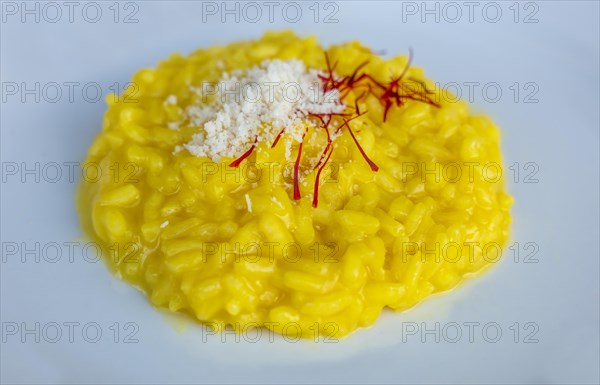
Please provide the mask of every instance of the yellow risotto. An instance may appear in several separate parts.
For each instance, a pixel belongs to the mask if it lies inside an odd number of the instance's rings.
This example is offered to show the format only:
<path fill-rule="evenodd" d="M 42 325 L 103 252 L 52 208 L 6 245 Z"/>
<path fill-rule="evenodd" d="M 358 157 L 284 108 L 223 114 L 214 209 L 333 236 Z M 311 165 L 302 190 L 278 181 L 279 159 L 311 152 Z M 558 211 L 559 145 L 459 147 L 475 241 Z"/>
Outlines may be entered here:
<path fill-rule="evenodd" d="M 84 229 L 101 245 L 108 265 L 120 277 L 140 288 L 155 306 L 186 314 L 215 328 L 232 327 L 240 332 L 261 326 L 286 335 L 340 337 L 374 323 L 383 308 L 406 310 L 430 295 L 453 288 L 465 278 L 498 261 L 508 236 L 512 198 L 504 192 L 498 129 L 487 116 L 470 115 L 466 103 L 435 87 L 420 68 L 410 66 L 407 55 L 386 60 L 356 41 L 323 49 L 313 37 L 301 38 L 290 32 L 266 33 L 261 39 L 198 50 L 188 56 L 173 55 L 154 68 L 139 70 L 121 96 L 110 95 L 102 129 L 89 149 L 77 201 Z M 259 105 L 252 79 L 295 82 L 291 72 L 303 81 L 271 89 L 301 92 L 311 79 L 318 79 L 318 99 L 294 100 L 292 110 L 280 96 Z M 422 88 L 420 93 L 409 87 L 400 93 L 400 82 Z"/>

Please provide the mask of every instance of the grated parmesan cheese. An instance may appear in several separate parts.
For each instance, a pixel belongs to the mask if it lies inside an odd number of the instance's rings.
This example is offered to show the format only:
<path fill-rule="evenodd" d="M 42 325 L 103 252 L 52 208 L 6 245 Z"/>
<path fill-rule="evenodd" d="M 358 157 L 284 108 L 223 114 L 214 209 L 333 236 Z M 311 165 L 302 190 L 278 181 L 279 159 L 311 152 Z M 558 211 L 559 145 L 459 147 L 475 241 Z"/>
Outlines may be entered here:
<path fill-rule="evenodd" d="M 247 194 L 245 194 L 245 198 L 247 205 L 247 211 L 250 213 L 252 213 L 252 202 L 250 196 Z"/>
<path fill-rule="evenodd" d="M 175 131 L 180 129 L 180 122 L 168 122 L 167 125 L 168 128 Z"/>
<path fill-rule="evenodd" d="M 190 105 L 184 111 L 189 126 L 199 128 L 190 141 L 182 146 L 177 146 L 175 152 L 185 149 L 195 156 L 209 158 L 216 162 L 225 156 L 234 158 L 241 155 L 256 142 L 272 143 L 278 134 L 283 131 L 282 139 L 286 147 L 286 158 L 291 158 L 291 149 L 293 142 L 301 142 L 306 127 L 315 127 L 307 118 L 311 113 L 320 114 L 341 113 L 346 107 L 340 100 L 339 91 L 333 90 L 325 92 L 318 77 L 320 71 L 307 69 L 303 62 L 298 60 L 268 60 L 245 71 L 234 71 L 230 73 L 224 73 L 217 84 L 210 86 L 206 84 L 199 88 L 192 88 L 204 101 L 209 95 L 215 97 L 206 105 Z M 169 103 L 174 101 L 168 98 Z"/>
<path fill-rule="evenodd" d="M 272 202 L 276 203 L 279 207 L 283 209 L 284 207 L 282 203 L 277 200 L 273 195 L 271 198 L 271 199 Z"/>
<path fill-rule="evenodd" d="M 172 94 L 168 96 L 167 97 L 164 102 L 165 105 L 177 105 L 177 96 Z"/>

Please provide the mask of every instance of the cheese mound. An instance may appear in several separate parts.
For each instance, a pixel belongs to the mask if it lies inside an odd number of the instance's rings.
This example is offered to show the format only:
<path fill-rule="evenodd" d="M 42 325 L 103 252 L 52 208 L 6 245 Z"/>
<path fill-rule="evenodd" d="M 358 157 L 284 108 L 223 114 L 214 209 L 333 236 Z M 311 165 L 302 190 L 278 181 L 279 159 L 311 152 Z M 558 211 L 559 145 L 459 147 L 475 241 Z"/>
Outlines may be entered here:
<path fill-rule="evenodd" d="M 301 60 L 267 60 L 245 71 L 236 70 L 230 74 L 225 72 L 216 87 L 211 87 L 210 83 L 204 83 L 202 87 L 191 88 L 205 101 L 209 96 L 214 95 L 212 103 L 187 107 L 192 126 L 203 127 L 200 131 L 193 136 L 191 141 L 176 149 L 178 151 L 185 149 L 195 156 L 207 157 L 218 163 L 223 156 L 234 157 L 243 153 L 256 141 L 272 143 L 281 131 L 294 141 L 286 141 L 289 155 L 292 142 L 301 142 L 306 125 L 315 126 L 308 118 L 310 114 L 327 114 L 344 112 L 345 106 L 340 102 L 338 90 L 324 91 L 316 70 L 308 71 Z M 170 98 L 177 97 L 171 94 Z"/>

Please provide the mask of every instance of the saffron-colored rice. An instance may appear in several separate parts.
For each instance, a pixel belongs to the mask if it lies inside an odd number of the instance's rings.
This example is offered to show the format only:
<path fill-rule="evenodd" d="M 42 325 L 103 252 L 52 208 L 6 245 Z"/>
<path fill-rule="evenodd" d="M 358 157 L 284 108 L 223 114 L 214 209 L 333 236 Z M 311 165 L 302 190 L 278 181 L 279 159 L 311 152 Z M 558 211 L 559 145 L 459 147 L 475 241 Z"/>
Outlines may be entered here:
<path fill-rule="evenodd" d="M 259 142 L 257 149 L 237 168 L 229 167 L 233 157 L 218 162 L 173 149 L 188 142 L 197 129 L 183 125 L 177 130 L 168 128 L 167 122 L 182 120 L 185 107 L 198 101 L 189 88 L 205 81 L 217 82 L 224 70 L 245 69 L 269 59 L 300 59 L 310 68 L 326 69 L 324 50 L 313 37 L 301 38 L 289 32 L 269 33 L 258 40 L 199 50 L 188 56 L 173 55 L 155 68 L 144 69 L 133 75 L 133 85 L 118 97 L 110 94 L 102 131 L 91 146 L 85 163 L 99 167 L 99 176 L 84 178 L 77 196 L 82 222 L 89 234 L 102 245 L 109 266 L 122 278 L 142 289 L 156 306 L 187 313 L 198 320 L 215 325 L 229 325 L 241 331 L 249 327 L 266 327 L 281 333 L 300 333 L 310 339 L 316 334 L 336 338 L 373 324 L 384 307 L 406 310 L 432 294 L 451 289 L 467 277 L 498 261 L 498 253 L 507 241 L 512 198 L 504 192 L 498 129 L 487 116 L 469 114 L 467 102 L 448 99 L 448 92 L 437 89 L 420 68 L 410 67 L 406 76 L 424 82 L 441 108 L 411 100 L 399 108 L 392 108 L 383 123 L 383 107 L 372 97 L 361 101 L 367 113 L 351 123 L 359 144 L 380 170 L 373 172 L 346 129 L 335 142 L 335 150 L 320 177 L 318 207 L 311 207 L 316 172 L 310 172 L 300 180 L 301 200 L 294 200 L 290 173 L 294 160 L 286 159 L 283 147 Z M 364 71 L 383 82 L 402 71 L 408 62 L 406 55 L 385 60 L 358 42 L 330 47 L 327 51 L 337 73 L 348 74 L 369 59 Z M 326 144 L 326 137 L 316 129 L 310 129 L 303 150 L 304 160 L 317 158 Z M 177 104 L 164 104 L 169 95 L 176 95 Z M 359 91 L 347 97 L 357 99 Z"/>

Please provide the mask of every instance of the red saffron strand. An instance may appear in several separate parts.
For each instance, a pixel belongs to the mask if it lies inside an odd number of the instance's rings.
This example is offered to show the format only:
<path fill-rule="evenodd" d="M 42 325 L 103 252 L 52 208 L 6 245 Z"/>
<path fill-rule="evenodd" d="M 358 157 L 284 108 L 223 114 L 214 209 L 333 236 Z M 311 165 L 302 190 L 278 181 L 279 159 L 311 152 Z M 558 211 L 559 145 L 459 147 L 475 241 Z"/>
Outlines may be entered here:
<path fill-rule="evenodd" d="M 383 122 L 386 122 L 387 120 L 387 116 L 390 109 L 393 104 L 393 103 L 389 101 L 390 100 L 386 98 L 385 101 L 383 117 Z"/>
<path fill-rule="evenodd" d="M 336 129 L 335 133 L 338 133 L 344 126 L 348 126 L 349 129 L 349 122 L 362 116 L 366 114 L 369 111 L 365 111 L 361 113 L 357 115 L 356 115 L 351 118 L 347 120 L 344 118 L 341 119 L 345 122 L 341 125 Z"/>
<path fill-rule="evenodd" d="M 411 77 L 408 78 L 409 81 L 414 82 L 421 86 L 424 91 L 424 93 L 429 94 L 433 94 L 434 92 L 430 90 L 427 90 L 427 87 L 424 81 L 417 79 L 411 76 Z"/>
<path fill-rule="evenodd" d="M 329 56 L 327 52 L 325 50 L 325 57 L 327 68 L 328 74 L 328 76 L 329 77 L 325 78 L 326 82 L 324 89 L 326 91 L 335 88 L 335 82 L 333 74 L 333 69 L 331 66 Z M 329 84 L 327 83 L 331 83 L 331 88 L 329 88 Z"/>
<path fill-rule="evenodd" d="M 313 170 L 318 168 L 326 154 L 329 148 L 331 147 L 332 143 L 331 135 L 329 131 L 329 125 L 331 122 L 332 118 L 330 115 L 329 118 L 325 123 L 325 119 L 319 116 L 319 118 L 322 122 L 323 125 L 321 127 L 326 131 L 327 137 L 327 144 L 320 157 L 318 163 L 314 166 Z"/>
<path fill-rule="evenodd" d="M 325 59 L 327 67 L 328 72 L 330 75 L 332 71 L 330 63 L 329 55 L 327 51 L 325 51 Z"/>
<path fill-rule="evenodd" d="M 314 170 L 321 165 L 321 162 L 323 162 L 323 159 L 327 153 L 327 151 L 332 145 L 331 137 L 329 134 L 329 130 L 327 130 L 327 136 L 328 136 L 327 140 L 327 144 L 324 149 L 319 158 L 319 160 L 313 169 Z"/>
<path fill-rule="evenodd" d="M 365 79 L 369 80 L 372 84 L 374 84 L 381 89 L 385 91 L 388 88 L 380 82 L 375 79 L 372 75 L 365 73 L 364 73 L 355 81 L 357 82 L 362 80 Z"/>
<path fill-rule="evenodd" d="M 407 72 L 411 65 L 413 58 L 413 52 L 412 48 L 409 48 L 409 52 L 408 59 L 407 63 L 404 69 L 398 79 L 398 81 L 402 79 Z"/>
<path fill-rule="evenodd" d="M 331 112 L 329 113 L 311 113 L 308 115 L 315 117 L 331 117 L 336 116 L 345 117 L 352 116 L 352 114 L 350 113 L 337 113 Z"/>
<path fill-rule="evenodd" d="M 273 143 L 272 142 L 271 148 L 274 148 L 277 144 L 283 134 L 285 130 L 286 129 L 282 129 L 276 137 L 276 138 Z"/>
<path fill-rule="evenodd" d="M 311 113 L 308 115 L 316 118 L 320 120 L 322 125 L 325 126 L 325 121 L 323 117 L 324 116 L 326 116 L 326 114 L 321 114 Z"/>
<path fill-rule="evenodd" d="M 320 176 L 322 171 L 329 161 L 331 156 L 333 152 L 333 147 L 329 152 L 327 157 L 321 167 L 317 170 L 317 174 L 316 174 L 314 187 L 313 194 L 313 198 L 312 207 L 315 208 L 318 206 L 318 199 Z"/>
<path fill-rule="evenodd" d="M 357 76 L 359 71 L 364 67 L 369 64 L 370 60 L 366 60 L 366 61 L 357 66 L 357 67 L 350 76 L 347 76 L 343 78 L 340 82 L 340 87 L 337 88 L 341 91 L 347 88 L 348 92 L 346 95 L 347 96 L 349 92 L 353 90 L 353 85 L 357 82 L 356 77 Z"/>
<path fill-rule="evenodd" d="M 244 160 L 251 155 L 257 144 L 257 139 L 259 138 L 255 138 L 255 140 L 253 144 L 249 150 L 248 150 L 238 158 L 233 161 L 228 165 L 231 167 L 238 167 L 241 163 Z"/>
<path fill-rule="evenodd" d="M 358 103 L 361 99 L 367 95 L 367 94 L 366 90 L 365 92 L 361 94 L 358 98 L 355 99 L 355 109 L 357 114 L 361 114 L 360 109 Z"/>
<path fill-rule="evenodd" d="M 359 71 L 370 63 L 370 60 L 367 60 L 362 63 L 358 65 L 349 78 L 348 82 L 351 86 L 352 85 Z"/>
<path fill-rule="evenodd" d="M 379 167 L 369 158 L 363 149 L 360 145 L 353 132 L 351 129 L 349 124 L 346 124 L 351 135 L 354 141 L 360 152 L 369 165 L 373 172 L 374 171 L 378 171 Z"/>
<path fill-rule="evenodd" d="M 299 165 L 301 157 L 302 149 L 304 141 L 304 138 L 307 132 L 307 128 L 303 134 L 298 150 L 298 152 L 294 166 L 294 188 L 294 200 L 299 200 L 301 197 L 299 186 Z"/>
<path fill-rule="evenodd" d="M 329 140 L 326 146 L 317 163 L 314 167 L 313 169 L 317 169 L 321 164 L 325 155 L 331 146 L 332 143 L 331 140 Z"/>

